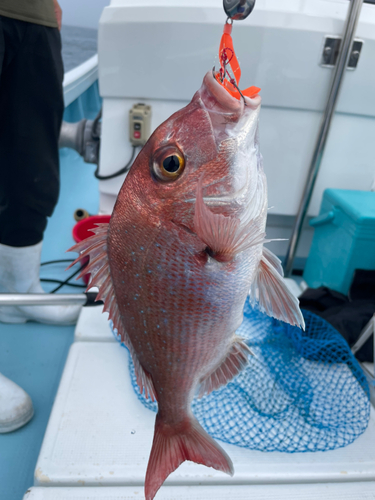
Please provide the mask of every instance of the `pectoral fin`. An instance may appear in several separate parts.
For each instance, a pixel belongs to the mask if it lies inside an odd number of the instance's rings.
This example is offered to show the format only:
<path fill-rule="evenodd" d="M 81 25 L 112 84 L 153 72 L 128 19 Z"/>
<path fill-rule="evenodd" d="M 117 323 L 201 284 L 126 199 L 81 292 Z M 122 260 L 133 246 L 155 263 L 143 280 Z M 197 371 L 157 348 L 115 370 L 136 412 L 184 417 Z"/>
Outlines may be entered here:
<path fill-rule="evenodd" d="M 235 217 L 228 217 L 221 214 L 215 214 L 205 204 L 203 198 L 203 193 L 202 176 L 198 183 L 196 197 L 194 221 L 194 227 L 197 235 L 209 248 L 213 257 L 218 260 L 224 262 L 232 260 L 235 255 L 251 247 L 265 242 L 265 234 L 261 228 L 260 222 L 256 219 L 248 221 L 246 224 L 241 225 L 241 221 Z"/>
<path fill-rule="evenodd" d="M 271 252 L 267 249 L 263 248 L 263 252 L 256 278 L 251 286 L 250 295 L 251 304 L 258 302 L 261 311 L 270 316 L 288 323 L 305 329 L 305 325 L 303 316 L 299 307 L 299 301 L 288 288 L 284 280 L 281 264 L 278 258 Z"/>

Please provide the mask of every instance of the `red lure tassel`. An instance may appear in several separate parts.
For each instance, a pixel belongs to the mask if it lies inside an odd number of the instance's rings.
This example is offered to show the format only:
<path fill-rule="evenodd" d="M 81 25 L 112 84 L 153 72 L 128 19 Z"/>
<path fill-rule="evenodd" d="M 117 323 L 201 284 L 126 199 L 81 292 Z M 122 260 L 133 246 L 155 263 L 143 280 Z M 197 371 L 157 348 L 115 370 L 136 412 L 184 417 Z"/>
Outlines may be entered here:
<path fill-rule="evenodd" d="M 260 92 L 260 88 L 252 86 L 240 92 L 238 88 L 241 75 L 241 71 L 239 63 L 234 50 L 231 34 L 233 24 L 225 23 L 223 33 L 220 44 L 219 51 L 220 71 L 216 73 L 215 77 L 219 84 L 223 86 L 232 96 L 239 100 L 241 98 L 241 94 L 250 98 L 254 98 Z M 226 69 L 227 64 L 229 64 L 234 75 L 234 79 L 230 77 Z"/>

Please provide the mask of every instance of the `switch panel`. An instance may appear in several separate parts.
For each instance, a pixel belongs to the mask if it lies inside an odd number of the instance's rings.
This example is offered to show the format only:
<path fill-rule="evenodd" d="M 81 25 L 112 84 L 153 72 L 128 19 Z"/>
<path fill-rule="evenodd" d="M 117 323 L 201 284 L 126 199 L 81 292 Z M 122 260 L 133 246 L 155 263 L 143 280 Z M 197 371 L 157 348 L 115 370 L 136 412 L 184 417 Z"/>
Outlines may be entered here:
<path fill-rule="evenodd" d="M 139 103 L 133 105 L 129 112 L 129 140 L 133 146 L 143 146 L 149 138 L 151 129 L 151 106 L 147 105 L 143 103 Z"/>

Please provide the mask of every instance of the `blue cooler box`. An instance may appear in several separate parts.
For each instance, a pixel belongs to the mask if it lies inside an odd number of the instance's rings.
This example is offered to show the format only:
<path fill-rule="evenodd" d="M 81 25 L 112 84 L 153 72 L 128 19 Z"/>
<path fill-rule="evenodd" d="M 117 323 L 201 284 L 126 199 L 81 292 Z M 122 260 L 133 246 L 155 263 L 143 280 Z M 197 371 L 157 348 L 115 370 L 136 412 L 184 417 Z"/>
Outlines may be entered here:
<path fill-rule="evenodd" d="M 305 268 L 303 276 L 309 287 L 314 288 L 325 286 L 347 295 L 352 281 L 355 269 L 375 270 L 375 192 L 331 189 L 327 189 L 324 193 L 319 216 L 309 222 L 315 229 L 312 245 Z"/>

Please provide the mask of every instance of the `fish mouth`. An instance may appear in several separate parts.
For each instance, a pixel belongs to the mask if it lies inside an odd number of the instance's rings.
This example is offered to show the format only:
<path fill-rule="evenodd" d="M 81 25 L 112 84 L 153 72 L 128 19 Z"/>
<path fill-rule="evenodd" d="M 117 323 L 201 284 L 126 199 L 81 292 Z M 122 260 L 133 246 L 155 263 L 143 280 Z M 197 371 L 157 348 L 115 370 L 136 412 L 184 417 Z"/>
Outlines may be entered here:
<path fill-rule="evenodd" d="M 212 71 L 206 73 L 201 87 L 197 94 L 200 100 L 202 106 L 208 114 L 211 122 L 213 137 L 214 135 L 218 150 L 222 143 L 228 139 L 236 143 L 237 150 L 243 149 L 254 140 L 255 121 L 257 125 L 261 100 L 260 96 L 250 98 L 245 96 L 239 99 L 233 96 L 215 79 Z"/>
<path fill-rule="evenodd" d="M 255 110 L 259 105 L 261 101 L 260 95 L 253 98 L 251 98 L 244 96 L 240 99 L 234 97 L 215 79 L 212 71 L 208 71 L 204 78 L 202 86 L 200 90 L 200 96 L 205 107 L 210 112 L 214 111 L 230 115 L 234 118 L 239 119 L 246 111 Z"/>
<path fill-rule="evenodd" d="M 217 82 L 213 75 L 213 72 L 208 72 L 205 76 L 203 81 L 201 97 L 206 109 L 212 109 L 215 107 L 222 112 L 241 115 L 243 110 L 244 102 L 230 95 L 224 87 Z"/>

